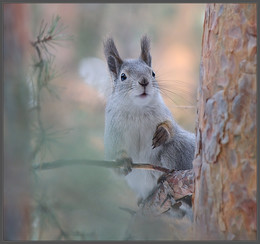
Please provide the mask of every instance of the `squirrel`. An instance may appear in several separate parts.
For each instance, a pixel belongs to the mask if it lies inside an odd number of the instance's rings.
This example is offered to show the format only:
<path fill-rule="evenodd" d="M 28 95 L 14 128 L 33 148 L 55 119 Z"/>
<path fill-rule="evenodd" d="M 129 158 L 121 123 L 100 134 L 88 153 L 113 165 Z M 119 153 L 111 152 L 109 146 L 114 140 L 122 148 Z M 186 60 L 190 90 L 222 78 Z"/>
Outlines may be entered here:
<path fill-rule="evenodd" d="M 109 71 L 113 80 L 113 86 L 112 91 L 106 105 L 105 114 L 105 132 L 104 136 L 105 156 L 106 160 L 114 160 L 120 158 L 129 158 L 136 163 L 148 163 L 170 169 L 181 170 L 192 169 L 192 164 L 195 148 L 195 135 L 185 130 L 179 125 L 175 121 L 171 113 L 165 104 L 160 93 L 160 88 L 151 65 L 150 40 L 146 35 L 141 38 L 141 53 L 139 59 L 121 59 L 113 39 L 109 37 L 104 43 L 104 51 Z M 145 199 L 156 185 L 158 179 L 162 173 L 160 172 L 141 169 L 134 169 L 125 176 L 127 183 L 137 195 L 139 199 Z M 124 156 L 118 156 L 124 151 Z"/>

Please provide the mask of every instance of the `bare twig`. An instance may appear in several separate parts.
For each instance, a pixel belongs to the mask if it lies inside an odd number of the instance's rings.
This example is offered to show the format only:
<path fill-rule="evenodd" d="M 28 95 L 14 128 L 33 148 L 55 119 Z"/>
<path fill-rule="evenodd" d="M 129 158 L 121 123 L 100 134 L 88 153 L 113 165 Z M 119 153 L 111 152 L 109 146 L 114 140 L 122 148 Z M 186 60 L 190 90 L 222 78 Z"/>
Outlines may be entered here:
<path fill-rule="evenodd" d="M 51 162 L 45 162 L 37 163 L 32 166 L 34 170 L 42 170 L 53 169 L 62 167 L 67 166 L 73 166 L 78 165 L 93 166 L 111 168 L 124 168 L 125 166 L 124 162 L 120 161 L 108 161 L 100 160 L 82 159 L 79 159 L 75 160 L 59 160 Z M 135 163 L 131 163 L 130 166 L 133 169 L 138 169 L 155 170 L 160 171 L 165 173 L 169 173 L 171 170 L 168 169 L 163 167 L 157 166 L 151 164 Z"/>
<path fill-rule="evenodd" d="M 196 106 L 172 106 L 175 108 L 188 109 L 196 109 Z"/>
<path fill-rule="evenodd" d="M 123 207 L 119 207 L 119 209 L 128 213 L 132 216 L 137 213 L 136 212 L 136 211 L 133 210 L 128 208 Z"/>

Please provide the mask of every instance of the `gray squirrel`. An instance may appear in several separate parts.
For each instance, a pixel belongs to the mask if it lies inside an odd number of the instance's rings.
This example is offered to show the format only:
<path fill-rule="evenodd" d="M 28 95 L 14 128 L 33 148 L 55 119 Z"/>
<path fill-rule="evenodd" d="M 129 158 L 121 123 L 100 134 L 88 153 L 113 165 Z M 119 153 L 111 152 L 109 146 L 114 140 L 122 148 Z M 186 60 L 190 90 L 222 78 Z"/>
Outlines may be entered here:
<path fill-rule="evenodd" d="M 104 51 L 107 63 L 113 82 L 113 90 L 108 99 L 105 112 L 105 133 L 104 137 L 105 151 L 105 157 L 108 161 L 117 159 L 122 151 L 136 163 L 148 163 L 170 169 L 183 170 L 192 168 L 192 164 L 195 148 L 195 135 L 185 130 L 175 122 L 174 118 L 162 99 L 159 86 L 151 66 L 150 41 L 147 36 L 143 36 L 141 40 L 141 53 L 139 59 L 121 59 L 112 38 L 108 38 L 104 43 Z M 127 182 L 139 199 L 145 199 L 156 185 L 161 173 L 156 171 L 140 169 L 134 169 L 125 176 Z"/>

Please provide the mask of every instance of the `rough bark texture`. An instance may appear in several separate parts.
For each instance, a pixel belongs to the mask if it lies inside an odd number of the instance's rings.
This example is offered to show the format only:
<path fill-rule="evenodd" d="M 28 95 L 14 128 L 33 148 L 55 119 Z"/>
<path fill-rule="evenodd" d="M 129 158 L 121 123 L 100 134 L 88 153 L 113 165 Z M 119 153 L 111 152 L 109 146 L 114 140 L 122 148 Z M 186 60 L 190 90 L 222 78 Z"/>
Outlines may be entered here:
<path fill-rule="evenodd" d="M 202 46 L 201 74 L 198 98 L 198 113 L 196 130 L 197 140 L 197 146 L 194 164 L 195 175 L 194 218 L 197 228 L 195 233 L 200 233 L 199 239 L 256 239 L 257 208 L 256 199 L 256 171 L 257 167 L 256 154 L 256 57 L 257 50 L 256 41 L 257 36 L 256 21 L 256 4 L 209 4 L 206 8 Z"/>
<path fill-rule="evenodd" d="M 192 223 L 192 217 L 191 196 L 194 191 L 194 171 L 192 170 L 185 170 L 175 171 L 165 174 L 161 178 L 160 182 L 150 195 L 139 205 L 139 209 L 135 212 L 131 211 L 132 217 L 127 229 L 124 239 L 135 240 L 193 240 Z"/>
<path fill-rule="evenodd" d="M 189 170 L 181 170 L 166 174 L 163 181 L 157 185 L 153 192 L 144 202 L 142 207 L 142 211 L 145 212 L 147 211 L 157 215 L 173 209 L 173 203 L 175 203 L 179 201 L 178 200 L 188 196 L 192 196 L 194 189 L 194 173 L 193 169 Z"/>

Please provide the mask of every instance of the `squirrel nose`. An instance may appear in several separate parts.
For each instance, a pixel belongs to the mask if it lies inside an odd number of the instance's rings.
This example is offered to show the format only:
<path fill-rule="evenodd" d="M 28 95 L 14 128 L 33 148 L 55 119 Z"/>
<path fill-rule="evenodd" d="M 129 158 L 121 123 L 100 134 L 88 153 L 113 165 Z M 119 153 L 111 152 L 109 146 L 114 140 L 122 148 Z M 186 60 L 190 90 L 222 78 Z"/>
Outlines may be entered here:
<path fill-rule="evenodd" d="M 148 84 L 149 83 L 147 79 L 143 78 L 140 82 L 139 80 L 139 84 L 144 87 L 146 87 Z"/>

